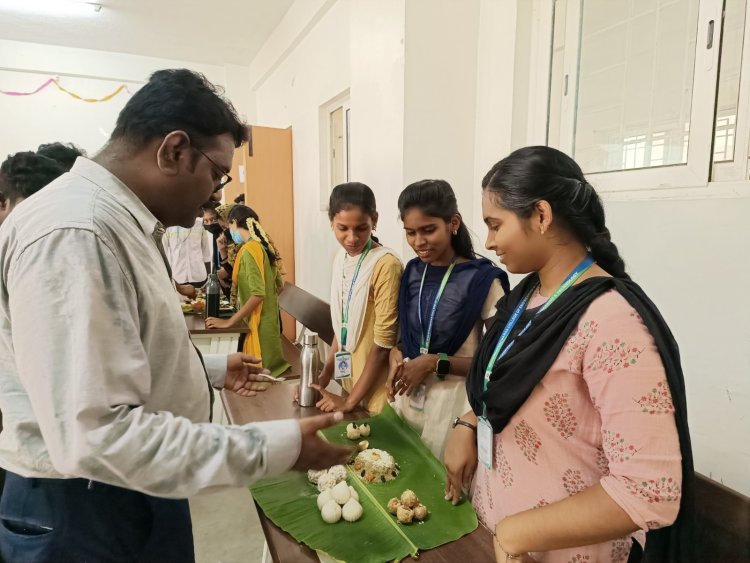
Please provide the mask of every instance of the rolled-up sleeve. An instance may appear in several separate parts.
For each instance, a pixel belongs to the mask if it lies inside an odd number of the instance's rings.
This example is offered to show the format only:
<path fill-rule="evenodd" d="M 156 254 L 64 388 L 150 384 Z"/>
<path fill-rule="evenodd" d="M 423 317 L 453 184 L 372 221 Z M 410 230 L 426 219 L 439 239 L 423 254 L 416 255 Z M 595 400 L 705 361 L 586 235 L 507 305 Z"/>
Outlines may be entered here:
<path fill-rule="evenodd" d="M 264 476 L 289 470 L 300 452 L 300 424 L 292 420 L 237 426 L 197 423 L 167 411 L 147 408 L 154 381 L 139 330 L 138 295 L 111 248 L 91 230 L 73 228 L 52 231 L 26 247 L 10 264 L 7 279 L 14 354 L 18 375 L 30 402 L 52 464 L 60 474 L 95 480 L 163 497 L 186 498 L 205 488 L 220 486 L 244 486 Z M 60 272 L 76 272 L 62 277 Z"/>
<path fill-rule="evenodd" d="M 597 324 L 596 335 L 587 348 L 584 359 L 584 377 L 602 422 L 601 448 L 608 463 L 608 472 L 600 481 L 603 488 L 642 530 L 665 527 L 673 523 L 679 511 L 682 484 L 681 453 L 674 415 L 674 408 L 664 368 L 653 338 L 635 311 L 624 305 L 608 309 L 604 306 L 589 312 Z"/>
<path fill-rule="evenodd" d="M 396 257 L 387 253 L 377 264 L 373 272 L 372 285 L 375 318 L 374 327 L 374 343 L 382 348 L 390 349 L 396 344 L 398 329 L 398 297 L 401 277 L 403 272 L 402 264 Z"/>

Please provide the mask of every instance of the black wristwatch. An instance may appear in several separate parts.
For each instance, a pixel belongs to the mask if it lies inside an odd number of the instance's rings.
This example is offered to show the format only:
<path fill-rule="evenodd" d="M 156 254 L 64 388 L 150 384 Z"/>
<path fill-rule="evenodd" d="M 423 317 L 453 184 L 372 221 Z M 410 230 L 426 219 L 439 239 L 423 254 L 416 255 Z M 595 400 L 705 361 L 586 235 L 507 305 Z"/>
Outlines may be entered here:
<path fill-rule="evenodd" d="M 451 364 L 447 354 L 443 353 L 437 353 L 438 358 L 436 368 L 436 373 L 439 379 L 443 380 L 448 374 L 450 370 Z"/>
<path fill-rule="evenodd" d="M 471 429 L 475 432 L 477 431 L 477 427 L 474 425 L 466 421 L 461 419 L 460 417 L 456 417 L 452 423 L 452 428 L 454 428 L 458 425 L 462 425 L 467 427 Z"/>

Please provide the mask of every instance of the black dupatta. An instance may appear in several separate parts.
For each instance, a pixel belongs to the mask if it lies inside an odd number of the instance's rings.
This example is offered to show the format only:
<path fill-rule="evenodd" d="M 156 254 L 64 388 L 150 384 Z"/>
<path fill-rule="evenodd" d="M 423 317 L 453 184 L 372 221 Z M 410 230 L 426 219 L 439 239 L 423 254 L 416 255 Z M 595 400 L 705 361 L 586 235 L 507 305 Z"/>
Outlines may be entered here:
<path fill-rule="evenodd" d="M 517 338 L 511 349 L 495 364 L 488 388 L 484 392 L 484 373 L 495 345 L 508 319 L 525 294 L 538 283 L 538 276 L 532 273 L 499 302 L 495 321 L 483 338 L 467 377 L 467 393 L 473 411 L 480 416 L 484 404 L 487 408 L 487 417 L 496 433 L 500 432 L 531 394 L 534 388 L 546 374 L 592 301 L 609 290 L 616 289 L 639 314 L 654 340 L 664 366 L 675 410 L 674 414 L 681 449 L 683 486 L 679 513 L 674 525 L 665 528 L 649 531 L 643 561 L 648 562 L 685 562 L 693 559 L 692 536 L 694 493 L 694 478 L 693 459 L 687 417 L 685 387 L 678 346 L 669 328 L 655 305 L 635 282 L 624 279 L 601 277 L 591 278 L 573 286 L 564 293 L 545 311 L 535 317 L 529 330 Z M 513 338 L 535 311 L 527 309 L 509 338 Z"/>

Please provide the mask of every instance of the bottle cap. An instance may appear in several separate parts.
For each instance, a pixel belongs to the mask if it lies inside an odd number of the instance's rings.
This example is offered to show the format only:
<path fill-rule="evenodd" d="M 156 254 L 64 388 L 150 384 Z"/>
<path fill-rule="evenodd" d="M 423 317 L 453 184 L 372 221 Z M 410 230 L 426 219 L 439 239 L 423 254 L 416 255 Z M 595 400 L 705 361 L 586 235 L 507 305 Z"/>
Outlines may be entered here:
<path fill-rule="evenodd" d="M 309 345 L 316 346 L 318 343 L 318 334 L 313 332 L 307 332 L 304 336 L 304 345 Z"/>

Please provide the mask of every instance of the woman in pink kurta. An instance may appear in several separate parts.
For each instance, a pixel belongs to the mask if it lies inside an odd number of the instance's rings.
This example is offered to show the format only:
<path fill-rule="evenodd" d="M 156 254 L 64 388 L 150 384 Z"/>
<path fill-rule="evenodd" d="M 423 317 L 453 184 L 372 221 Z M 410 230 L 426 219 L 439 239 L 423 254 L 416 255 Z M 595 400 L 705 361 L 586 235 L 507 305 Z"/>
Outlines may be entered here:
<path fill-rule="evenodd" d="M 504 517 L 532 508 L 543 506 L 575 494 L 598 482 L 641 529 L 632 536 L 643 545 L 645 537 L 643 530 L 665 526 L 673 522 L 679 509 L 681 474 L 681 456 L 673 415 L 674 410 L 662 363 L 651 336 L 636 311 L 616 291 L 609 291 L 592 302 L 550 369 L 495 441 L 493 469 L 489 470 L 479 463 L 475 478 L 472 500 L 481 522 L 492 531 Z M 623 537 L 594 545 L 530 554 L 535 560 L 544 562 L 601 561 L 626 562 L 631 548 L 631 538 Z M 540 306 L 546 299 L 536 293 L 528 307 Z"/>
<path fill-rule="evenodd" d="M 483 216 L 489 230 L 487 248 L 496 252 L 510 273 L 531 273 L 499 303 L 497 316 L 480 345 L 467 378 L 467 391 L 472 410 L 455 422 L 446 448 L 447 494 L 455 503 L 468 490 L 480 520 L 494 534 L 497 561 L 591 562 L 600 561 L 685 561 L 690 559 L 689 528 L 692 494 L 692 459 L 685 407 L 684 385 L 676 343 L 656 307 L 628 275 L 606 227 L 601 202 L 573 159 L 549 147 L 529 147 L 516 151 L 495 165 L 483 180 Z"/>

